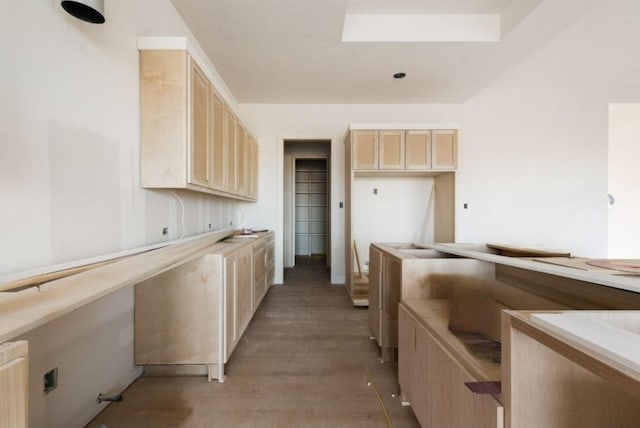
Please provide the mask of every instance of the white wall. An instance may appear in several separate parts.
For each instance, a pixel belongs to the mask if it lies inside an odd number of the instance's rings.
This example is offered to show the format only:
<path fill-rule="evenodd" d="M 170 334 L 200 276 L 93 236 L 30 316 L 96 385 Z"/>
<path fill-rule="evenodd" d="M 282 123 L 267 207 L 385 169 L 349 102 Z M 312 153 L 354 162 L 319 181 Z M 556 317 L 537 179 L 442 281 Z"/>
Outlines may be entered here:
<path fill-rule="evenodd" d="M 616 103 L 610 105 L 609 114 L 609 151 L 608 190 L 614 199 L 614 203 L 609 206 L 609 241 L 609 258 L 640 258 L 640 224 L 638 217 L 640 210 L 640 168 L 638 164 L 640 157 L 640 103 Z"/>
<path fill-rule="evenodd" d="M 433 191 L 434 179 L 430 177 L 367 177 L 355 177 L 352 189 L 352 214 L 358 221 L 353 224 L 352 236 L 356 237 L 356 242 L 363 270 L 368 271 L 369 245 L 373 242 L 434 242 L 434 210 Z M 357 265 L 354 259 L 353 272 L 357 272 Z"/>
<path fill-rule="evenodd" d="M 162 227 L 169 227 L 169 239 L 182 235 L 180 202 L 168 192 L 143 190 L 139 186 L 139 72 L 137 36 L 193 36 L 168 0 L 106 1 L 106 24 L 95 25 L 82 22 L 65 13 L 57 0 L 2 1 L 0 17 L 0 50 L 3 56 L 0 86 L 0 276 L 55 263 L 139 246 L 163 240 Z M 130 288 L 25 334 L 30 341 L 30 405 L 31 427 L 82 427 L 99 409 L 95 402 L 97 393 L 124 386 L 137 374 L 133 362 L 133 293 Z M 240 220 L 240 203 L 178 191 L 185 204 L 185 236 L 223 227 Z M 57 366 L 61 369 L 60 388 L 42 397 L 42 378 L 45 371 Z"/>
<path fill-rule="evenodd" d="M 446 123 L 457 122 L 460 115 L 460 107 L 455 105 L 296 105 L 248 104 L 239 104 L 239 111 L 244 121 L 253 132 L 259 144 L 260 156 L 260 197 L 258 203 L 246 208 L 246 222 L 250 224 L 255 223 L 274 229 L 276 234 L 276 283 L 283 281 L 283 141 L 301 139 L 324 139 L 331 140 L 331 270 L 331 283 L 344 283 L 345 278 L 344 261 L 344 209 L 339 208 L 339 203 L 344 200 L 344 139 L 349 123 L 384 122 L 421 122 Z"/>
<path fill-rule="evenodd" d="M 637 51 L 637 41 L 640 37 L 640 3 L 630 0 L 613 1 L 604 1 L 574 25 L 507 73 L 494 84 L 465 105 L 465 115 L 462 122 L 458 202 L 469 202 L 469 210 L 458 210 L 459 238 L 466 241 L 491 240 L 544 245 L 569 249 L 578 256 L 607 257 L 607 137 L 608 103 L 613 100 L 640 100 L 640 55 L 630 54 Z"/>
<path fill-rule="evenodd" d="M 332 220 L 332 282 L 344 280 L 344 214 L 337 206 L 344 196 L 344 157 L 342 141 L 349 122 L 454 122 L 460 124 L 456 214 L 458 242 L 506 242 L 568 249 L 580 256 L 607 257 L 607 106 L 610 101 L 636 101 L 640 99 L 640 55 L 635 54 L 640 36 L 640 3 L 633 0 L 618 0 L 614 2 L 603 1 L 588 14 L 508 72 L 479 94 L 463 105 L 284 105 L 240 104 L 240 110 L 260 141 L 261 159 L 260 180 L 269 191 L 277 192 L 282 179 L 282 140 L 300 135 L 310 138 L 332 138 Z M 282 200 L 262 199 L 247 215 L 261 217 L 277 230 L 277 251 L 282 250 Z M 276 266 L 280 276 L 282 263 L 281 254 L 277 252 Z M 461 209 L 466 201 L 468 209 Z"/>

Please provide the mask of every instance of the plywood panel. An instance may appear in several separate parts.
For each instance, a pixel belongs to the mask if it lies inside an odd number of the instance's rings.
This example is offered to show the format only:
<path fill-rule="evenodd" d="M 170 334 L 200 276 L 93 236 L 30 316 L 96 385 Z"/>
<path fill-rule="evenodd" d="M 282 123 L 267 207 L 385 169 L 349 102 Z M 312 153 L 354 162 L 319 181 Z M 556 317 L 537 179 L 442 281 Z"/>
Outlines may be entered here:
<path fill-rule="evenodd" d="M 435 242 L 440 243 L 444 243 L 455 242 L 455 172 L 439 174 L 434 180 L 434 230 L 434 234 Z"/>
<path fill-rule="evenodd" d="M 571 427 L 628 427 L 637 426 L 640 419 L 640 398 L 629 394 L 610 382 L 568 359 L 519 330 L 511 329 L 510 336 L 510 382 L 509 389 L 510 399 L 509 426 L 515 428 L 519 427 L 542 426 L 550 428 Z"/>
<path fill-rule="evenodd" d="M 172 51 L 155 50 L 140 52 L 141 140 L 141 182 L 143 187 L 183 187 L 186 182 L 187 148 L 186 144 L 187 132 L 187 53 L 183 51 Z"/>
<path fill-rule="evenodd" d="M 432 170 L 444 170 L 455 169 L 457 165 L 457 132 L 454 130 L 434 130 L 432 133 Z"/>
<path fill-rule="evenodd" d="M 354 170 L 373 170 L 378 169 L 378 131 L 353 131 L 351 136 L 352 154 L 352 166 Z"/>
<path fill-rule="evenodd" d="M 496 279 L 517 288 L 539 296 L 547 300 L 578 309 L 640 309 L 640 294 L 614 288 L 602 286 L 596 284 L 530 270 L 503 265 L 496 265 Z"/>
<path fill-rule="evenodd" d="M 190 60 L 191 88 L 191 125 L 190 158 L 191 162 L 189 178 L 189 182 L 207 187 L 210 183 L 210 147 L 211 139 L 210 134 L 211 128 L 210 123 L 211 119 L 210 114 L 210 91 L 211 85 L 204 74 L 193 60 Z"/>
<path fill-rule="evenodd" d="M 136 364 L 204 364 L 217 361 L 218 353 L 223 351 L 219 348 L 218 331 L 221 321 L 220 307 L 222 268 L 221 257 L 217 255 L 205 256 L 135 285 L 135 356 Z M 202 314 L 209 314 L 205 319 Z"/>
<path fill-rule="evenodd" d="M 427 130 L 407 130 L 405 133 L 405 169 L 410 170 L 429 170 L 431 167 L 431 131 Z"/>
<path fill-rule="evenodd" d="M 398 130 L 394 131 L 379 131 L 379 170 L 399 170 L 404 169 L 405 157 L 404 131 Z"/>
<path fill-rule="evenodd" d="M 28 346 L 26 341 L 4 343 L 0 345 L 0 427 L 7 428 L 28 428 Z"/>

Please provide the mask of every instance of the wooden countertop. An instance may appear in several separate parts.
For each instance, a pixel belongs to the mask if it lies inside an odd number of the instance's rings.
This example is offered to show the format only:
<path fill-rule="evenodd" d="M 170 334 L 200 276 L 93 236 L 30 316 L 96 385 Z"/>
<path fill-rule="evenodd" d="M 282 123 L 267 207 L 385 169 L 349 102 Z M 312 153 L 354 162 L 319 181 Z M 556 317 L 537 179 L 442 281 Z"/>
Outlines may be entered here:
<path fill-rule="evenodd" d="M 508 257 L 491 253 L 486 246 L 478 244 L 441 244 L 419 244 L 425 248 L 433 249 L 448 254 L 485 261 L 493 263 L 564 277 L 609 287 L 633 292 L 640 293 L 640 275 L 628 274 L 619 271 L 598 269 L 586 270 L 568 266 L 573 258 L 566 258 L 568 262 L 564 265 L 557 262 L 559 258 L 555 257 L 553 263 L 544 259 Z"/>
<path fill-rule="evenodd" d="M 17 291 L 8 291 L 0 292 L 0 344 L 23 333 L 48 322 L 120 289 L 137 283 L 212 252 L 229 252 L 254 243 L 255 239 L 234 237 L 225 241 L 220 241 L 235 232 L 229 228 L 181 240 L 161 248 L 137 254 L 90 270 L 36 286 Z M 260 236 L 267 236 L 263 232 Z"/>
<path fill-rule="evenodd" d="M 382 251 L 399 259 L 413 259 L 436 258 L 440 258 L 447 257 L 437 250 L 425 247 L 424 244 L 398 243 L 372 243 L 371 245 Z M 457 256 L 449 255 L 449 258 Z"/>

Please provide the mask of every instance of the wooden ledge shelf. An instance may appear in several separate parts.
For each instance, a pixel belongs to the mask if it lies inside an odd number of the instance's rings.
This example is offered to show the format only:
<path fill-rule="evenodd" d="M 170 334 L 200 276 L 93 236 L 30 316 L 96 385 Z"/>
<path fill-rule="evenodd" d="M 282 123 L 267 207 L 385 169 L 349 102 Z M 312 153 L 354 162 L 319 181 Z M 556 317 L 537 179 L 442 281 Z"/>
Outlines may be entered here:
<path fill-rule="evenodd" d="M 195 259 L 210 251 L 209 247 L 233 233 L 233 229 L 224 229 L 183 240 L 158 249 L 134 255 L 121 260 L 80 273 L 16 292 L 0 292 L 0 343 L 8 340 L 55 319 L 124 287 L 130 286 Z"/>

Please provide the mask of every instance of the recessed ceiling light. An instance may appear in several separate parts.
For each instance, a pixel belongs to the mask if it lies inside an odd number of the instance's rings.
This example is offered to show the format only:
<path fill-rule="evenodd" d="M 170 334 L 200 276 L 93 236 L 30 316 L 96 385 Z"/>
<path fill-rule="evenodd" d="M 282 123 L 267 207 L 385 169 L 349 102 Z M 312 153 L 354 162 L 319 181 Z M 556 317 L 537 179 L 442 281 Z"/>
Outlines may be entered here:
<path fill-rule="evenodd" d="M 406 73 L 400 72 L 398 73 L 396 73 L 392 76 L 396 79 L 402 79 L 402 78 L 406 77 Z"/>

